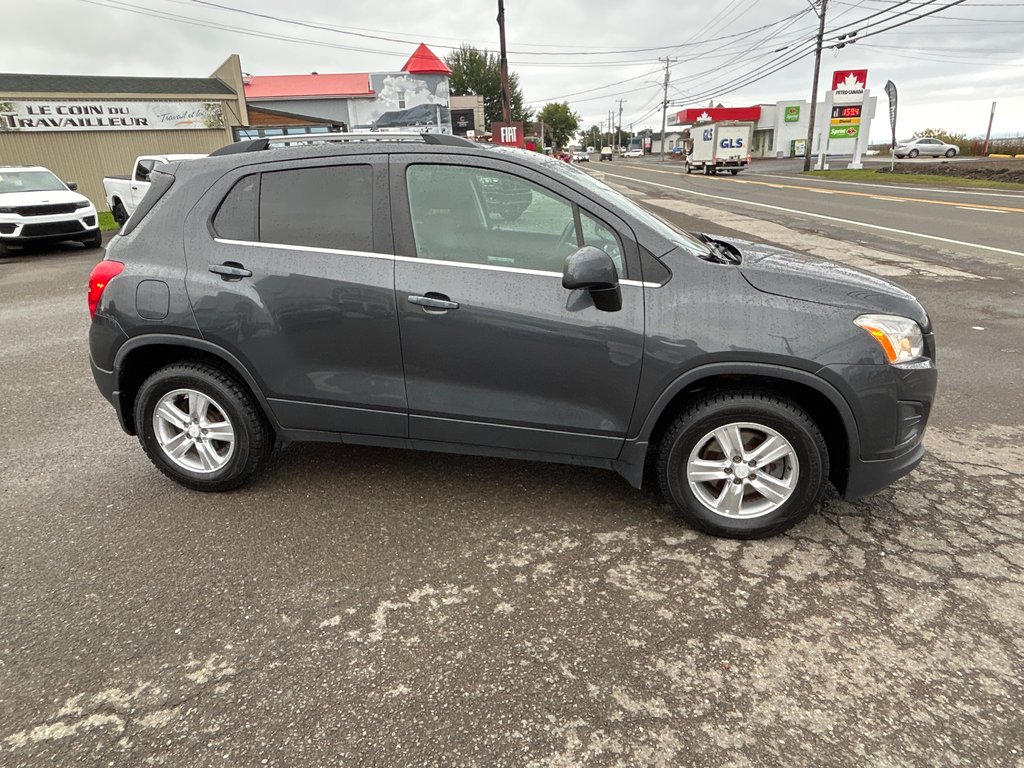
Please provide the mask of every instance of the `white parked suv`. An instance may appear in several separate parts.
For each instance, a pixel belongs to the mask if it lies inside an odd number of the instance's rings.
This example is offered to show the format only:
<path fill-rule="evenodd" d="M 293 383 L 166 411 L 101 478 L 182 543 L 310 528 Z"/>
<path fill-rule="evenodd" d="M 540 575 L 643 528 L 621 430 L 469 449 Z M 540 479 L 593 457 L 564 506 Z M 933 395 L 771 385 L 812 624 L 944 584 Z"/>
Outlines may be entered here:
<path fill-rule="evenodd" d="M 87 247 L 100 247 L 102 239 L 95 207 L 86 197 L 76 192 L 77 185 L 65 183 L 49 170 L 40 166 L 0 166 L 0 248 L 12 245 L 21 246 L 31 243 L 69 241 L 80 241 Z"/>

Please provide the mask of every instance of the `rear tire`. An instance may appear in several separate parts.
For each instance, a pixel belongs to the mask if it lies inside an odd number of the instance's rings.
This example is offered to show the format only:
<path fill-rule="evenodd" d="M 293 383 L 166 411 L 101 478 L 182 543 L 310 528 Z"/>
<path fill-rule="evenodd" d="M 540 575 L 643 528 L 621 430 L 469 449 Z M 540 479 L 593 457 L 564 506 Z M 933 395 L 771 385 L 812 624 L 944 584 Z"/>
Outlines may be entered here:
<path fill-rule="evenodd" d="M 657 446 L 657 470 L 661 491 L 682 519 L 692 527 L 717 536 L 741 539 L 763 538 L 780 533 L 807 517 L 818 505 L 825 490 L 829 467 L 827 448 L 818 427 L 803 409 L 788 399 L 772 393 L 752 391 L 729 391 L 704 397 L 677 416 Z"/>
<path fill-rule="evenodd" d="M 730 173 L 735 176 L 736 175 L 738 175 L 739 171 L 738 169 L 730 169 Z"/>
<path fill-rule="evenodd" d="M 143 384 L 136 395 L 134 415 L 139 440 L 148 457 L 161 472 L 185 487 L 201 491 L 226 491 L 240 486 L 264 464 L 273 447 L 274 435 L 255 399 L 234 377 L 221 369 L 204 363 L 183 362 L 167 366 L 154 373 Z"/>

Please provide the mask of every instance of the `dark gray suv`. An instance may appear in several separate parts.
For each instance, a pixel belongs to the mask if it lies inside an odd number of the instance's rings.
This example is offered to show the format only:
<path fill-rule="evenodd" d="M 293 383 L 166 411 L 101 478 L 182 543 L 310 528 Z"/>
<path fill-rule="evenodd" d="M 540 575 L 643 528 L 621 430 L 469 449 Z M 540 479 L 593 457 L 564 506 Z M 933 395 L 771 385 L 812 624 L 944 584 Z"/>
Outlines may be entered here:
<path fill-rule="evenodd" d="M 263 139 L 227 147 L 208 158 L 157 167 L 150 192 L 92 273 L 89 292 L 91 365 L 98 387 L 159 470 L 194 490 L 221 491 L 238 486 L 260 467 L 277 442 L 315 440 L 551 461 L 614 469 L 636 487 L 655 474 L 667 499 L 689 524 L 718 535 L 749 538 L 781 532 L 816 508 L 829 481 L 849 500 L 875 492 L 911 471 L 923 456 L 922 438 L 936 386 L 933 337 L 927 313 L 910 294 L 881 279 L 767 246 L 682 232 L 572 165 L 531 153 L 440 136 L 390 136 L 381 142 L 343 135 L 303 146 L 277 146 Z"/>

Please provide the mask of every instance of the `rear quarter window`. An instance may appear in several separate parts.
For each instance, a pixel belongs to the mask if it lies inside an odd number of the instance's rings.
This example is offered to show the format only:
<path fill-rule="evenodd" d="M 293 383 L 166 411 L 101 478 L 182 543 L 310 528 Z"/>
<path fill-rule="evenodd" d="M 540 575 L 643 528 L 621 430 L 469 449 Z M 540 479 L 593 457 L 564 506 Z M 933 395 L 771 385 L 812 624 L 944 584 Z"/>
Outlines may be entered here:
<path fill-rule="evenodd" d="M 245 176 L 235 183 L 220 205 L 214 218 L 213 226 L 217 236 L 226 239 L 252 242 L 257 240 L 257 203 L 259 191 L 259 175 Z"/>

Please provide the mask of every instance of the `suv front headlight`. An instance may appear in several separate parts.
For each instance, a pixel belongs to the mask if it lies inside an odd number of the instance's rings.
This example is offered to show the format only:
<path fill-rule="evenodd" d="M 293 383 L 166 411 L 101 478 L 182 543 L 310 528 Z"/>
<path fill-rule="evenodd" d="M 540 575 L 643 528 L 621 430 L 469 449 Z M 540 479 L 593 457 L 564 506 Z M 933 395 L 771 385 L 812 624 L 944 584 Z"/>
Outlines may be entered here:
<path fill-rule="evenodd" d="M 889 363 L 893 364 L 911 361 L 924 355 L 924 342 L 921 328 L 915 321 L 902 316 L 878 314 L 865 314 L 856 318 L 854 322 L 870 334 L 880 345 Z"/>

